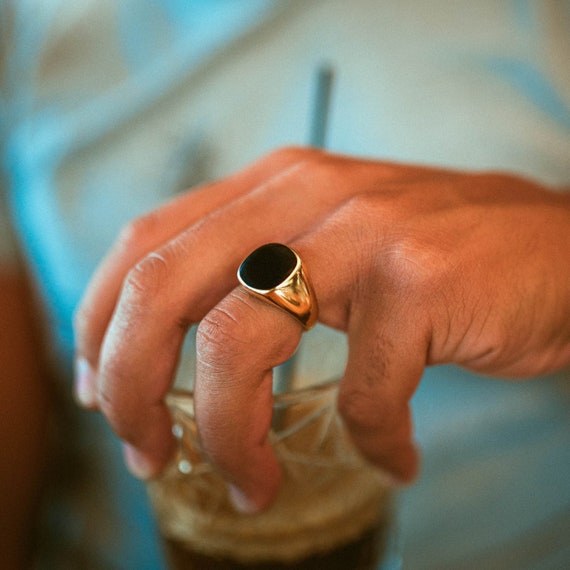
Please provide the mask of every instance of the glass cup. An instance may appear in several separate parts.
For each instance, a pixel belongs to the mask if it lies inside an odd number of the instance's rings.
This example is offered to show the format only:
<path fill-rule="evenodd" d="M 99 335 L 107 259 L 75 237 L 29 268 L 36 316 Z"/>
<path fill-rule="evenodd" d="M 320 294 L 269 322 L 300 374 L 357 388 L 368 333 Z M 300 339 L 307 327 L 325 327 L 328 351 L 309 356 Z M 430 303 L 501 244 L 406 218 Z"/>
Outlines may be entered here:
<path fill-rule="evenodd" d="M 397 569 L 399 565 L 393 542 L 393 497 L 385 475 L 365 462 L 353 446 L 336 411 L 337 381 L 304 382 L 304 386 L 297 388 L 301 361 L 295 363 L 294 383 L 277 380 L 275 387 L 273 418 L 270 439 L 284 472 L 283 484 L 275 503 L 265 512 L 253 515 L 237 513 L 231 506 L 223 479 L 202 452 L 194 414 L 192 391 L 175 389 L 167 399 L 173 418 L 173 432 L 178 442 L 176 457 L 160 478 L 149 483 L 148 489 L 171 568 L 190 570 L 233 570 L 237 569 L 280 570 L 358 570 Z"/>

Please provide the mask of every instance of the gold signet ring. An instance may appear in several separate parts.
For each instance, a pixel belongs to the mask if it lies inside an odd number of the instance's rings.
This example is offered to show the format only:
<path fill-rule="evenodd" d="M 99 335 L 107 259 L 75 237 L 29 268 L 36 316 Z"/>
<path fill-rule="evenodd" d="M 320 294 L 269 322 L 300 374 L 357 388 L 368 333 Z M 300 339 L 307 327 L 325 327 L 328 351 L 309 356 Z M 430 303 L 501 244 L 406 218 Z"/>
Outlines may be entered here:
<path fill-rule="evenodd" d="M 298 320 L 306 330 L 312 328 L 317 320 L 318 307 L 314 291 L 300 257 L 297 252 L 285 245 L 277 243 L 269 243 L 258 248 L 246 257 L 239 267 L 237 274 L 240 283 L 250 294 L 267 302 L 290 314 Z"/>

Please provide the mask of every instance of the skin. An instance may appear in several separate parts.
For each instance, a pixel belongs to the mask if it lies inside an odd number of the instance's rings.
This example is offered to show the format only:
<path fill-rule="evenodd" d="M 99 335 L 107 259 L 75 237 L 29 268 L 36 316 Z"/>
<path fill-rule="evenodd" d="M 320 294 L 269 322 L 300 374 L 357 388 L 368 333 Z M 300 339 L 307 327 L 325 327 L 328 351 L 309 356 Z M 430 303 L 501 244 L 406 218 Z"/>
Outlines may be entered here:
<path fill-rule="evenodd" d="M 127 226 L 96 273 L 75 318 L 78 354 L 77 397 L 84 407 L 101 410 L 124 443 L 127 465 L 138 478 L 155 477 L 173 452 L 169 415 L 162 400 L 170 387 L 185 332 L 190 324 L 199 322 L 197 344 L 196 415 L 205 451 L 225 475 L 237 507 L 247 512 L 269 506 L 279 488 L 280 470 L 267 439 L 271 413 L 271 369 L 293 354 L 303 331 L 294 318 L 236 288 L 235 270 L 244 257 L 262 243 L 280 241 L 297 249 L 311 277 L 319 303 L 319 321 L 348 333 L 349 358 L 337 405 L 355 443 L 370 461 L 391 472 L 398 481 L 409 482 L 417 476 L 419 460 L 414 442 L 409 403 L 426 366 L 451 362 L 482 374 L 522 379 L 570 364 L 570 197 L 527 180 L 506 174 L 461 172 L 348 158 L 308 149 L 288 148 L 272 153 L 241 172 L 185 195 Z"/>

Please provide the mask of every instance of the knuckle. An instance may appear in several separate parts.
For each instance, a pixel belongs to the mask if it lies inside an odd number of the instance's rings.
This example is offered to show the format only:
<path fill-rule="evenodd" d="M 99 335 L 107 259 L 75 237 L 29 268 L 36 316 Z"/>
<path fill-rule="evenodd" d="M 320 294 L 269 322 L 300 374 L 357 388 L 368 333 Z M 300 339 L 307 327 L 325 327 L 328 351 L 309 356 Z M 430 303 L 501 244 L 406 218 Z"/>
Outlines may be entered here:
<path fill-rule="evenodd" d="M 382 260 L 385 274 L 389 276 L 401 290 L 413 291 L 416 295 L 424 293 L 429 295 L 440 289 L 441 285 L 450 282 L 453 272 L 453 265 L 451 253 L 442 241 L 437 243 L 432 239 L 410 229 L 394 237 L 386 248 Z"/>
<path fill-rule="evenodd" d="M 197 318 L 197 314 L 192 307 L 187 307 L 188 289 L 180 288 L 180 283 L 184 281 L 187 256 L 187 250 L 185 242 L 181 239 L 174 239 L 158 249 L 147 254 L 130 269 L 123 282 L 119 305 L 127 314 L 155 315 L 163 321 L 168 316 L 172 317 L 177 315 L 179 325 L 185 330 Z M 163 312 L 168 306 L 168 313 Z"/>
<path fill-rule="evenodd" d="M 370 234 L 370 229 L 374 229 L 378 227 L 378 220 L 382 220 L 385 225 L 392 220 L 389 214 L 389 206 L 386 199 L 381 195 L 373 191 L 362 191 L 348 197 L 339 207 L 335 213 L 336 217 L 343 222 L 348 228 L 353 227 L 356 232 L 358 232 L 360 238 L 365 238 L 368 233 L 368 241 L 372 235 L 375 240 L 378 236 L 378 232 L 374 231 Z"/>
<path fill-rule="evenodd" d="M 244 320 L 240 321 L 231 309 L 223 305 L 217 305 L 202 319 L 198 326 L 196 338 L 196 346 L 198 361 L 217 366 L 222 366 L 230 364 L 236 351 L 236 345 L 247 345 L 251 340 L 251 327 L 246 326 Z"/>
<path fill-rule="evenodd" d="M 274 308 L 259 306 L 260 301 L 251 298 L 246 294 L 236 290 L 212 309 L 199 323 L 196 336 L 196 350 L 199 365 L 222 371 L 230 368 L 235 371 L 244 369 L 245 364 L 248 370 L 270 368 L 284 362 L 294 351 L 299 340 L 300 331 L 298 326 L 289 315 L 281 315 Z"/>
<path fill-rule="evenodd" d="M 357 278 L 367 276 L 374 277 L 372 271 L 378 259 L 383 240 L 383 229 L 379 227 L 378 220 L 383 218 L 379 217 L 378 210 L 381 200 L 372 193 L 366 192 L 351 196 L 337 209 L 329 221 L 338 236 L 342 236 L 342 241 L 350 251 L 358 269 Z"/>
<path fill-rule="evenodd" d="M 123 295 L 132 303 L 137 303 L 148 306 L 152 306 L 160 298 L 166 287 L 170 283 L 172 276 L 171 264 L 166 251 L 152 252 L 139 261 L 127 274 L 123 286 Z"/>
<path fill-rule="evenodd" d="M 375 215 L 381 202 L 380 197 L 371 192 L 361 192 L 349 197 L 342 207 L 342 211 L 350 220 L 359 219 L 367 220 L 373 211 Z"/>
<path fill-rule="evenodd" d="M 134 219 L 122 228 L 120 232 L 115 246 L 117 250 L 128 252 L 135 251 L 153 235 L 157 227 L 158 219 L 156 212 L 152 212 Z"/>

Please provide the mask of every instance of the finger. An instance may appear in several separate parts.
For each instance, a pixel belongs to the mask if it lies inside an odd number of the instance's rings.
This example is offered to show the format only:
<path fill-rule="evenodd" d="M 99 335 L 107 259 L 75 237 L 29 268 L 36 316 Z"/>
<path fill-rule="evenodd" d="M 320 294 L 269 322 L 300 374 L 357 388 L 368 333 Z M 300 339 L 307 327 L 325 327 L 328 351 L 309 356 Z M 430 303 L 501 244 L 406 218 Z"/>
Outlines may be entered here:
<path fill-rule="evenodd" d="M 384 204 L 375 194 L 366 194 L 351 200 L 301 248 L 316 249 L 323 243 L 334 248 L 336 265 L 319 256 L 312 261 L 315 281 L 325 279 L 334 286 L 322 286 L 318 300 L 327 310 L 321 312 L 321 319 L 331 326 L 344 330 L 348 333 L 349 357 L 339 390 L 338 409 L 354 443 L 369 461 L 387 471 L 398 481 L 410 482 L 418 472 L 419 456 L 413 441 L 413 429 L 409 401 L 419 382 L 426 364 L 431 330 L 428 315 L 420 309 L 430 304 L 419 301 L 416 283 L 406 271 L 399 270 L 393 260 L 400 246 L 387 220 Z M 367 229 L 354 244 L 355 220 L 359 220 L 360 226 Z"/>
<path fill-rule="evenodd" d="M 426 364 L 431 329 L 428 317 L 419 310 L 412 312 L 414 307 L 423 306 L 416 302 L 414 283 L 407 282 L 407 275 L 399 275 L 387 258 L 392 255 L 391 228 L 383 225 L 377 210 L 383 211 L 383 205 L 375 195 L 362 195 L 346 204 L 316 232 L 305 239 L 297 247 L 310 259 L 313 278 L 318 293 L 321 322 L 348 333 L 349 357 L 339 390 L 338 409 L 354 443 L 370 462 L 390 473 L 398 482 L 412 481 L 418 472 L 419 455 L 413 440 L 413 428 L 409 401 L 419 382 Z M 358 241 L 354 239 L 355 220 L 368 229 Z"/>
<path fill-rule="evenodd" d="M 202 444 L 209 457 L 227 478 L 235 505 L 242 510 L 251 512 L 267 507 L 279 488 L 281 471 L 268 439 L 272 413 L 272 368 L 288 359 L 293 354 L 301 335 L 301 325 L 288 315 L 253 298 L 237 288 L 206 316 L 199 326 L 197 336 L 197 372 L 195 388 L 195 409 Z"/>
<path fill-rule="evenodd" d="M 422 316 L 416 315 L 411 319 L 402 308 L 401 300 L 392 298 L 388 291 L 353 308 L 349 325 L 349 357 L 339 392 L 338 408 L 353 441 L 369 461 L 387 471 L 398 481 L 409 482 L 416 477 L 419 462 L 418 453 L 413 441 L 413 431 L 409 401 L 420 380 L 425 366 L 427 350 L 426 329 L 418 321 Z"/>
<path fill-rule="evenodd" d="M 76 351 L 80 358 L 78 368 L 78 396 L 80 400 L 89 400 L 89 384 L 93 375 L 92 368 L 96 367 L 99 352 L 106 328 L 111 317 L 126 275 L 133 266 L 148 254 L 214 211 L 231 202 L 268 178 L 319 151 L 302 149 L 282 149 L 227 179 L 208 184 L 190 192 L 186 193 L 153 212 L 131 222 L 121 233 L 116 243 L 102 262 L 92 279 L 75 316 Z"/>

